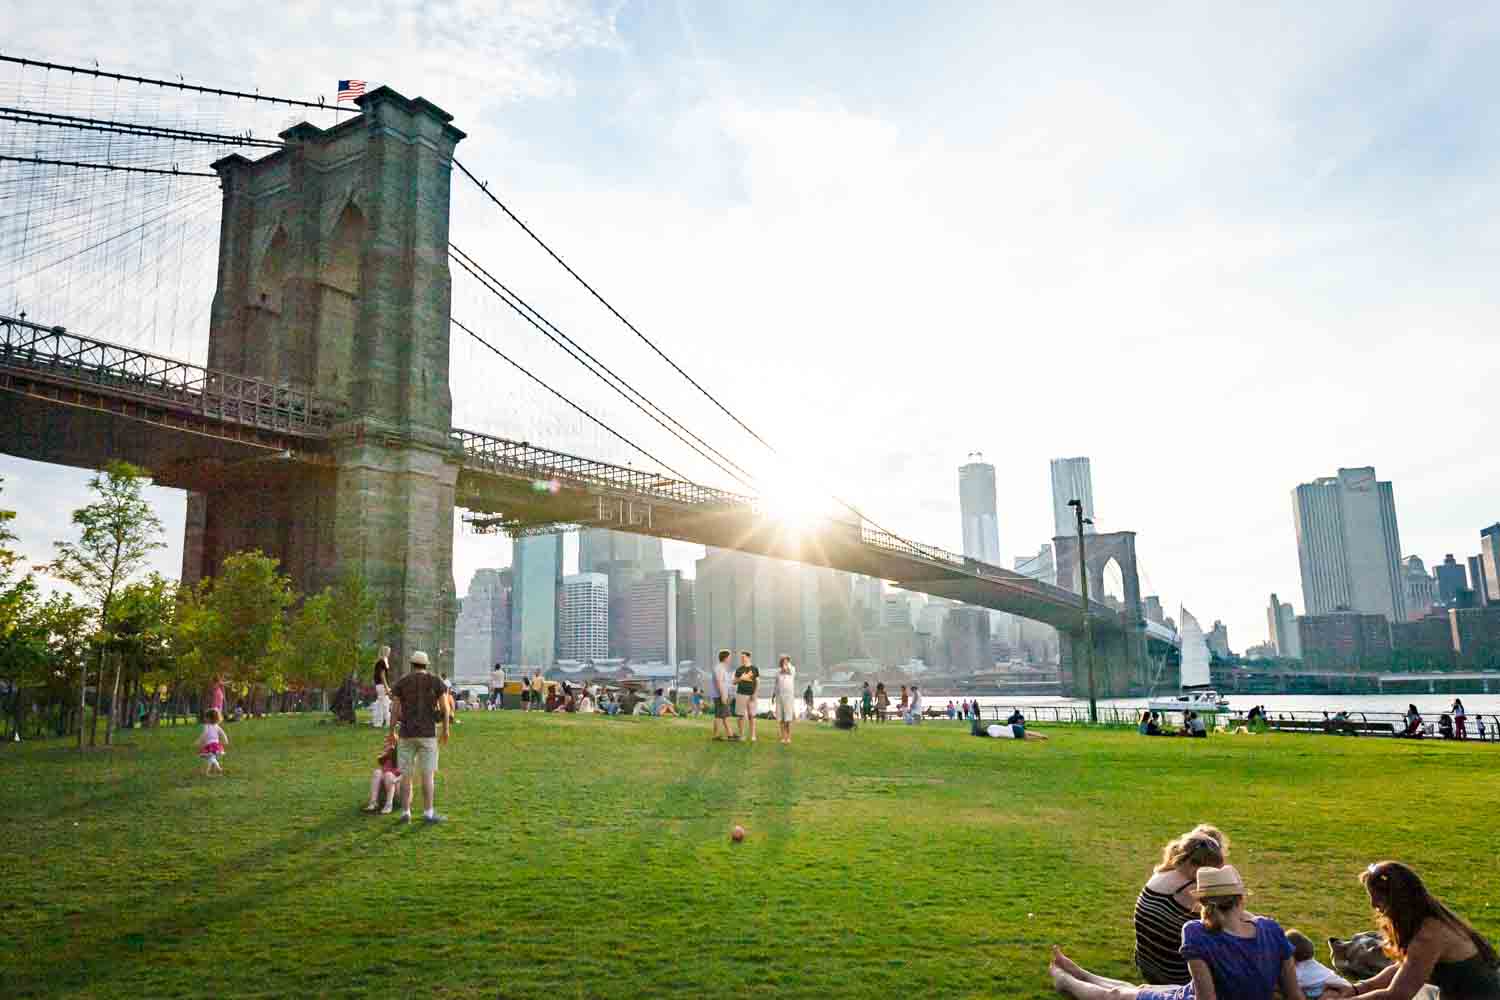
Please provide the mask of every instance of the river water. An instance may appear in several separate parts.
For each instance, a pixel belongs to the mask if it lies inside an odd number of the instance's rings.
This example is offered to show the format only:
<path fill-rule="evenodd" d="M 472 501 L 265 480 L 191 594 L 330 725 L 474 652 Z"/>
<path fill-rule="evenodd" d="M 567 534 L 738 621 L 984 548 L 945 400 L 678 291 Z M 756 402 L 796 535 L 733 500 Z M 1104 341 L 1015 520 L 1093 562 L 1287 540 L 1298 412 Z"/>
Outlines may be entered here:
<path fill-rule="evenodd" d="M 1410 704 L 1415 704 L 1424 717 L 1434 720 L 1452 707 L 1454 695 L 1397 694 L 1377 695 L 1230 695 L 1226 697 L 1233 711 L 1244 712 L 1259 704 L 1270 714 L 1300 712 L 1319 713 L 1326 710 L 1331 714 L 1340 710 L 1373 713 L 1404 713 Z M 1087 707 L 1087 700 L 1050 696 L 987 696 L 976 696 L 982 707 L 1043 707 L 1048 706 Z M 1460 695 L 1468 714 L 1500 715 L 1500 694 L 1475 694 Z M 1141 698 L 1099 699 L 1100 706 L 1143 709 L 1149 699 Z M 943 708 L 949 702 L 950 695 L 924 695 L 925 708 Z M 820 696 L 815 701 L 836 703 L 838 697 Z M 764 708 L 770 708 L 769 699 L 760 700 Z M 896 694 L 892 694 L 892 710 L 896 708 Z M 855 695 L 849 699 L 857 705 L 859 698 Z M 957 703 L 960 697 L 950 699 Z"/>

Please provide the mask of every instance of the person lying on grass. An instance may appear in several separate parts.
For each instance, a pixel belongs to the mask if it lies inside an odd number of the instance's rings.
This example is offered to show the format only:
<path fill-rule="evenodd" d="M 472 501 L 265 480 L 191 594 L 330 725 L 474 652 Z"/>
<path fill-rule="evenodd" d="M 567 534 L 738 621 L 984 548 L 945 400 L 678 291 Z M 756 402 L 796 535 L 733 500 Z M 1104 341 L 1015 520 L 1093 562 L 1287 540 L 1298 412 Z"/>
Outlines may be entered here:
<path fill-rule="evenodd" d="M 1197 871 L 1196 891 L 1201 917 L 1184 925 L 1180 952 L 1187 962 L 1192 981 L 1182 986 L 1135 985 L 1088 973 L 1054 946 L 1049 973 L 1058 992 L 1080 1000 L 1270 1000 L 1279 989 L 1282 1000 L 1307 1000 L 1296 978 L 1292 946 L 1275 920 L 1247 912 L 1243 907 L 1247 891 L 1237 869 L 1228 865 L 1221 868 L 1203 867 Z"/>

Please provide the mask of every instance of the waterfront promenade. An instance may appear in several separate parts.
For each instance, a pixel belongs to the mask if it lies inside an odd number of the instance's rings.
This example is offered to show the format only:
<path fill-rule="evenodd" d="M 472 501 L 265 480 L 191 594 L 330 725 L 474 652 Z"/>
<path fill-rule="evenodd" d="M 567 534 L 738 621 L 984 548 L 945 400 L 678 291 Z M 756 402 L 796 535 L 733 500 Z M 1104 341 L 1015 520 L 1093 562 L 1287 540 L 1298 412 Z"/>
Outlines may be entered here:
<path fill-rule="evenodd" d="M 792 746 L 709 743 L 706 722 L 466 712 L 442 758 L 438 803 L 451 822 L 433 830 L 357 813 L 380 742 L 374 731 L 320 725 L 315 717 L 286 717 L 232 724 L 227 779 L 198 778 L 193 726 L 130 734 L 131 748 L 80 756 L 54 743 L 0 750 L 13 865 L 0 924 L 0 978 L 9 996 L 376 995 L 413 987 L 443 997 L 728 997 L 1047 996 L 1046 945 L 1063 940 L 1090 969 L 1129 977 L 1131 902 L 1165 838 L 1202 821 L 1217 822 L 1234 838 L 1233 859 L 1257 889 L 1256 907 L 1319 940 L 1371 927 L 1355 874 L 1375 858 L 1406 857 L 1487 934 L 1500 934 L 1488 857 L 1500 800 L 1492 747 L 1274 736 L 1151 741 L 1128 732 L 1056 726 L 1046 744 L 972 739 L 957 724 L 864 726 L 853 733 L 799 724 Z M 1112 931 L 1093 941 L 1079 930 L 1099 916 Z M 727 837 L 734 822 L 749 832 L 737 848 Z"/>

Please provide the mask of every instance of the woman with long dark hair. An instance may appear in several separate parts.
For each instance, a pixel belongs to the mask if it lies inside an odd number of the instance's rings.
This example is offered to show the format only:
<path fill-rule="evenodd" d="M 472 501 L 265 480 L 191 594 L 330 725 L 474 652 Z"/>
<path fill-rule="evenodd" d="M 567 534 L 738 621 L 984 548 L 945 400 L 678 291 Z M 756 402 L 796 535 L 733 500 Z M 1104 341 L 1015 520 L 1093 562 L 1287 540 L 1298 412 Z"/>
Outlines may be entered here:
<path fill-rule="evenodd" d="M 1500 960 L 1491 942 L 1429 892 L 1414 869 L 1393 860 L 1374 863 L 1360 876 L 1374 908 L 1378 926 L 1386 940 L 1386 953 L 1396 962 L 1372 978 L 1345 987 L 1331 988 L 1323 995 L 1330 997 L 1367 997 L 1376 1000 L 1412 1000 L 1426 983 L 1438 987 L 1443 1000 L 1500 1000 Z"/>

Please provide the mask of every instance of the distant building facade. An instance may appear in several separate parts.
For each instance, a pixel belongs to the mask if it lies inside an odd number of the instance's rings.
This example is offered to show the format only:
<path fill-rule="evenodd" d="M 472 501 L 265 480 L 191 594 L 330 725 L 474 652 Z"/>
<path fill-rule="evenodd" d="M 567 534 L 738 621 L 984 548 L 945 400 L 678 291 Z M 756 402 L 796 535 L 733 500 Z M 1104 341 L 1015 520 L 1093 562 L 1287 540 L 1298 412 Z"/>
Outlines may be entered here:
<path fill-rule="evenodd" d="M 1479 557 L 1484 586 L 1483 591 L 1486 604 L 1500 603 L 1500 521 L 1480 531 L 1481 541 Z"/>
<path fill-rule="evenodd" d="M 947 656 L 947 664 L 956 674 L 968 674 L 992 670 L 995 664 L 992 652 L 989 628 L 990 620 L 986 609 L 969 606 L 962 606 L 950 609 L 943 622 L 943 638 Z"/>
<path fill-rule="evenodd" d="M 982 461 L 982 453 L 970 453 L 968 462 L 959 468 L 959 482 L 963 553 L 967 557 L 998 566 L 1000 558 L 995 467 Z"/>
<path fill-rule="evenodd" d="M 564 578 L 560 606 L 561 649 L 562 659 L 586 663 L 609 658 L 609 606 L 608 577 L 601 573 L 580 573 Z"/>
<path fill-rule="evenodd" d="M 1381 666 L 1388 663 L 1392 649 L 1390 622 L 1384 614 L 1372 614 L 1346 610 L 1338 610 L 1325 615 L 1304 615 L 1297 618 L 1304 662 L 1310 668 L 1356 668 L 1368 661 Z"/>
<path fill-rule="evenodd" d="M 695 598 L 696 614 L 696 645 L 706 662 L 720 648 L 749 651 L 764 674 L 770 672 L 783 652 L 810 675 L 822 668 L 821 581 L 828 571 L 751 554 L 711 548 L 696 564 Z"/>
<path fill-rule="evenodd" d="M 510 648 L 512 571 L 508 569 L 478 569 L 472 578 L 455 623 L 455 679 L 461 681 L 477 681 L 487 678 L 494 664 L 505 664 L 513 662 Z"/>
<path fill-rule="evenodd" d="M 1278 657 L 1300 659 L 1303 654 L 1297 616 L 1291 604 L 1280 602 L 1276 594 L 1272 592 L 1267 610 L 1268 628 L 1272 645 L 1276 648 Z"/>
<path fill-rule="evenodd" d="M 1051 485 L 1054 516 L 1054 537 L 1075 535 L 1077 531 L 1076 515 L 1067 502 L 1074 499 L 1080 499 L 1084 518 L 1093 519 L 1095 511 L 1093 498 L 1090 459 L 1085 457 L 1051 459 Z M 1083 531 L 1087 534 L 1096 533 L 1096 525 L 1086 524 Z"/>
<path fill-rule="evenodd" d="M 1473 605 L 1477 607 L 1485 607 L 1498 598 L 1488 591 L 1485 576 L 1482 555 L 1468 557 L 1467 561 L 1470 589 L 1473 593 Z"/>
<path fill-rule="evenodd" d="M 1445 611 L 1426 615 L 1414 621 L 1391 624 L 1391 640 L 1394 666 L 1411 669 L 1445 669 L 1453 665 L 1455 658 L 1454 642 L 1449 614 Z"/>
<path fill-rule="evenodd" d="M 1500 605 L 1492 604 L 1488 607 L 1468 609 L 1452 609 L 1448 612 L 1450 621 L 1450 634 L 1456 656 L 1462 665 L 1476 669 L 1500 669 Z"/>
<path fill-rule="evenodd" d="M 629 648 L 633 662 L 658 662 L 675 666 L 679 661 L 679 624 L 680 592 L 682 584 L 681 572 L 676 570 L 662 570 L 645 574 L 633 583 L 628 603 Z"/>
<path fill-rule="evenodd" d="M 554 664 L 559 654 L 559 613 L 563 558 L 563 540 L 560 533 L 518 537 L 513 547 L 511 629 L 513 661 L 522 667 L 548 669 Z"/>
<path fill-rule="evenodd" d="M 1453 554 L 1449 553 L 1445 557 L 1443 563 L 1435 566 L 1433 572 L 1437 585 L 1439 603 L 1445 607 L 1453 607 L 1457 605 L 1460 592 L 1470 589 L 1465 565 L 1456 561 Z"/>
<path fill-rule="evenodd" d="M 1205 639 L 1210 651 L 1221 659 L 1227 659 L 1232 656 L 1227 635 L 1227 626 L 1220 620 L 1216 620 L 1213 626 L 1205 635 Z"/>
<path fill-rule="evenodd" d="M 1405 604 L 1408 621 L 1418 621 L 1430 614 L 1433 608 L 1439 604 L 1437 580 L 1427 572 L 1425 565 L 1419 556 L 1410 555 L 1403 562 L 1403 578 L 1405 597 Z"/>
<path fill-rule="evenodd" d="M 1405 621 L 1405 590 L 1400 561 L 1400 544 L 1392 486 L 1389 481 L 1378 481 L 1373 467 L 1340 469 L 1336 475 L 1298 486 L 1293 493 L 1294 519 L 1306 614 L 1320 617 L 1341 608 L 1385 616 L 1390 621 Z"/>

